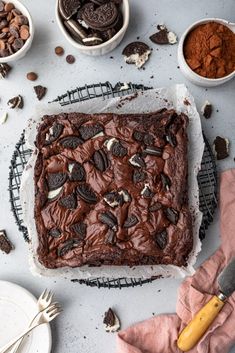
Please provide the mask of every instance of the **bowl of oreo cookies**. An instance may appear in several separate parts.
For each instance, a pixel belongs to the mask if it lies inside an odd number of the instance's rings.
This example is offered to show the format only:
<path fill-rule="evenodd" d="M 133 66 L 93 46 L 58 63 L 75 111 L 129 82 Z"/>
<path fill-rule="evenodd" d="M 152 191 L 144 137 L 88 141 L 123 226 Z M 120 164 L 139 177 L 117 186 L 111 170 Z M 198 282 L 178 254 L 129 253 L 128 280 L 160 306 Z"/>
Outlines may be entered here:
<path fill-rule="evenodd" d="M 80 51 L 85 54 L 94 56 L 103 55 L 111 51 L 118 46 L 124 36 L 129 24 L 129 0 L 57 0 L 56 7 L 56 17 L 58 25 L 66 39 L 76 48 Z"/>

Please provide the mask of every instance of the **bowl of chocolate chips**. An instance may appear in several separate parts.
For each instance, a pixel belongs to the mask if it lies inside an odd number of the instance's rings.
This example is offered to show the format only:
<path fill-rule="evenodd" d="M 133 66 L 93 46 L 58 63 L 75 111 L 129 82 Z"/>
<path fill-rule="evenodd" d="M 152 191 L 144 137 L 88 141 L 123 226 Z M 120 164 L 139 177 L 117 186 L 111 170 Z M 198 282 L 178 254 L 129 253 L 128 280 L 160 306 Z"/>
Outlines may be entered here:
<path fill-rule="evenodd" d="M 22 58 L 27 52 L 31 46 L 33 40 L 34 32 L 34 28 L 33 24 L 32 19 L 29 12 L 25 6 L 21 2 L 17 0 L 11 0 L 11 2 L 2 1 L 0 0 L 0 63 L 9 62 L 17 60 Z"/>
<path fill-rule="evenodd" d="M 82 53 L 93 56 L 104 55 L 111 51 L 119 45 L 125 34 L 129 23 L 129 0 L 57 0 L 56 9 L 56 18 L 59 27 L 66 39 L 76 48 Z"/>

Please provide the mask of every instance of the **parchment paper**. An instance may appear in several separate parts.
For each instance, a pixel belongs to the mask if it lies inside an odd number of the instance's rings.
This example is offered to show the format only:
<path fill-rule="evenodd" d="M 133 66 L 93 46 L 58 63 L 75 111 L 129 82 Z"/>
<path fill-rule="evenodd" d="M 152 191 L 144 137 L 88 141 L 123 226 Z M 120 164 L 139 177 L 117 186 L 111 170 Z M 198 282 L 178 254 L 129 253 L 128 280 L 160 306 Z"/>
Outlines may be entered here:
<path fill-rule="evenodd" d="M 37 107 L 33 116 L 29 121 L 26 131 L 26 139 L 28 147 L 34 150 L 33 154 L 27 165 L 23 174 L 20 195 L 24 221 L 28 229 L 31 241 L 30 244 L 29 258 L 30 268 L 33 274 L 47 276 L 57 276 L 76 279 L 101 277 L 116 278 L 124 277 L 131 278 L 149 278 L 153 276 L 172 277 L 183 277 L 194 272 L 194 266 L 197 255 L 201 249 L 201 243 L 199 239 L 199 230 L 202 218 L 202 214 L 199 210 L 199 190 L 197 180 L 197 175 L 200 168 L 204 147 L 200 118 L 195 106 L 194 99 L 188 91 L 185 85 L 175 85 L 168 88 L 163 88 L 150 90 L 129 96 L 118 98 L 112 98 L 105 100 L 98 98 L 87 101 L 66 106 L 61 108 L 58 103 Z M 189 139 L 189 150 L 188 154 L 189 168 L 188 185 L 189 183 L 189 204 L 193 217 L 193 226 L 194 246 L 189 258 L 187 267 L 179 267 L 171 265 L 138 266 L 131 268 L 124 266 L 112 266 L 90 267 L 86 266 L 78 268 L 47 269 L 38 262 L 37 255 L 38 238 L 34 218 L 34 211 L 32 205 L 34 205 L 34 166 L 37 154 L 34 143 L 37 131 L 37 127 L 41 120 L 43 114 L 55 114 L 63 112 L 72 112 L 95 113 L 107 112 L 120 113 L 146 113 L 155 111 L 164 107 L 177 109 L 175 110 L 179 112 L 183 112 L 188 115 L 189 119 L 188 135 Z"/>

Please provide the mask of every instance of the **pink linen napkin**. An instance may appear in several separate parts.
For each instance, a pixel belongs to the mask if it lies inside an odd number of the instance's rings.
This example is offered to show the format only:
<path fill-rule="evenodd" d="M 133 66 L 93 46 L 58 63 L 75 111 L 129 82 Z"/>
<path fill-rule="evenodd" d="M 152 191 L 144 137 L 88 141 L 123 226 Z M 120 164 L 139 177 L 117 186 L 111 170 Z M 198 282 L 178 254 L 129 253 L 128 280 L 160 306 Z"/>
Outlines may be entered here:
<path fill-rule="evenodd" d="M 195 274 L 184 281 L 179 288 L 176 314 L 166 315 L 159 315 L 120 332 L 117 337 L 117 353 L 181 353 L 176 344 L 179 333 L 191 319 L 198 310 L 210 299 L 212 295 L 216 294 L 218 289 L 217 280 L 218 275 L 231 258 L 235 256 L 235 168 L 222 173 L 220 181 L 220 216 L 221 244 L 220 248 L 206 261 L 198 268 Z M 228 300 L 222 310 L 209 329 L 198 344 L 189 353 L 227 353 L 235 343 L 235 293 Z"/>

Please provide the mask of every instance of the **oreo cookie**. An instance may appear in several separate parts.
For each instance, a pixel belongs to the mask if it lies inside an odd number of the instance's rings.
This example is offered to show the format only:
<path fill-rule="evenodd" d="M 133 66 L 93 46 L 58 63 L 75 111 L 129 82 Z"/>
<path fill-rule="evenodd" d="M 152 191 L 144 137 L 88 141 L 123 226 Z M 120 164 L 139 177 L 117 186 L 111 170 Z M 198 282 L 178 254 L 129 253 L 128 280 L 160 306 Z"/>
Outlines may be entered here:
<path fill-rule="evenodd" d="M 104 42 L 103 41 L 103 40 L 100 34 L 98 33 L 92 33 L 90 34 L 86 37 L 82 39 L 83 44 L 87 46 L 91 46 L 98 45 Z"/>
<path fill-rule="evenodd" d="M 129 44 L 125 47 L 122 53 L 123 56 L 124 54 L 124 59 L 127 64 L 135 64 L 139 69 L 143 67 L 144 65 L 148 60 L 151 53 L 151 51 L 148 45 L 142 42 L 137 41 Z"/>
<path fill-rule="evenodd" d="M 69 165 L 70 179 L 72 181 L 84 181 L 86 178 L 86 173 L 84 167 L 79 162 L 75 162 L 70 164 Z"/>
<path fill-rule="evenodd" d="M 49 129 L 49 133 L 46 136 L 46 142 L 47 144 L 51 143 L 55 141 L 59 138 L 63 131 L 64 127 L 62 124 L 58 123 L 54 123 L 52 127 Z"/>
<path fill-rule="evenodd" d="M 136 183 L 144 181 L 146 178 L 146 173 L 138 169 L 135 169 L 133 172 L 133 181 L 135 185 Z"/>
<path fill-rule="evenodd" d="M 83 141 L 83 140 L 76 136 L 68 136 L 66 137 L 65 137 L 60 140 L 60 144 L 65 148 L 71 149 L 75 149 L 84 142 Z"/>
<path fill-rule="evenodd" d="M 74 194 L 72 192 L 72 194 L 65 196 L 64 197 L 60 199 L 59 204 L 65 208 L 70 209 L 76 209 L 77 205 L 77 200 Z"/>
<path fill-rule="evenodd" d="M 115 230 L 117 230 L 117 219 L 112 212 L 108 211 L 103 213 L 102 212 L 99 216 L 99 220 L 104 224 L 107 225 L 110 229 Z"/>
<path fill-rule="evenodd" d="M 59 0 L 59 4 L 58 5 L 59 11 L 62 17 L 66 20 L 70 19 L 78 10 L 81 6 L 81 0 Z"/>
<path fill-rule="evenodd" d="M 97 201 L 97 197 L 95 193 L 88 184 L 82 184 L 77 187 L 77 193 L 80 198 L 87 203 L 91 204 L 95 204 Z"/>
<path fill-rule="evenodd" d="M 57 173 L 52 173 L 48 174 L 48 178 L 47 179 L 49 191 L 55 190 L 63 186 L 67 179 L 67 174 L 65 173 L 59 172 Z"/>
<path fill-rule="evenodd" d="M 57 252 L 57 253 L 59 257 L 63 257 L 65 255 L 70 251 L 77 247 L 82 245 L 84 243 L 81 240 L 77 239 L 70 239 L 68 240 L 61 245 Z"/>
<path fill-rule="evenodd" d="M 96 168 L 97 169 L 102 172 L 104 172 L 109 166 L 109 161 L 107 156 L 104 150 L 102 149 L 95 151 L 92 158 L 93 160 L 93 162 Z"/>
<path fill-rule="evenodd" d="M 83 43 L 83 41 L 86 37 L 87 39 L 87 34 L 82 26 L 76 21 L 72 19 L 68 19 L 70 20 L 64 21 L 65 28 L 66 27 L 73 37 L 74 37 L 81 43 Z"/>
<path fill-rule="evenodd" d="M 82 17 L 86 24 L 91 28 L 97 30 L 107 29 L 114 24 L 118 17 L 118 10 L 115 4 L 111 1 L 110 1 L 96 8 L 94 3 L 89 3 L 85 5 L 84 6 L 82 12 Z"/>
<path fill-rule="evenodd" d="M 151 38 L 150 39 L 153 43 L 161 45 L 169 44 L 173 44 L 177 43 L 177 38 L 176 34 L 168 30 L 165 25 L 159 25 L 157 26 L 158 30 L 159 31 L 149 37 Z"/>

